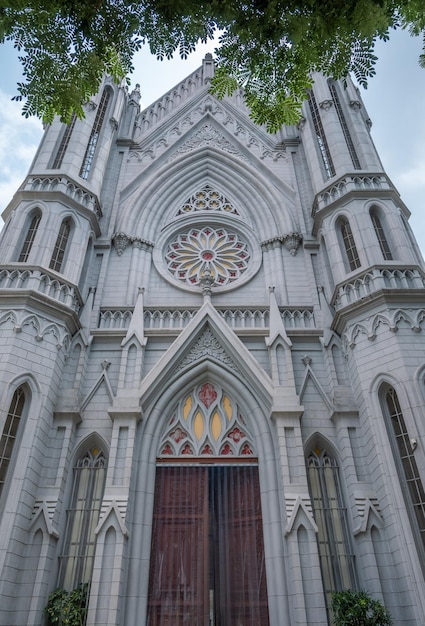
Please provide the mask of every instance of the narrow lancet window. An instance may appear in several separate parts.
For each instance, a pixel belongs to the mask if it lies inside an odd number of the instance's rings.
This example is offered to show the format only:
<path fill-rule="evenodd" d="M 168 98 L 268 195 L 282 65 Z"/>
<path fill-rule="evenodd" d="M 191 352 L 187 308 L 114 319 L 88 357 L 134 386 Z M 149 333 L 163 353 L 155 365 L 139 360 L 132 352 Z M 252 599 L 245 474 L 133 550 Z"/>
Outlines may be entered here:
<path fill-rule="evenodd" d="M 308 97 L 308 101 L 313 122 L 315 133 L 325 170 L 328 179 L 335 176 L 335 170 L 330 152 L 317 105 L 314 95 L 311 91 Z"/>
<path fill-rule="evenodd" d="M 330 81 L 329 86 L 330 92 L 341 127 L 346 143 L 352 162 L 354 169 L 361 169 L 360 161 L 356 152 L 354 145 L 343 110 L 335 84 Z"/>
<path fill-rule="evenodd" d="M 357 584 L 354 557 L 351 546 L 347 517 L 347 512 L 340 483 L 339 470 L 336 460 L 325 450 L 317 448 L 308 455 L 307 462 L 308 479 L 312 502 L 314 515 L 318 528 L 318 533 L 317 537 L 321 569 L 327 604 L 329 609 L 332 592 L 350 588 L 356 588 Z"/>
<path fill-rule="evenodd" d="M 56 154 L 52 167 L 52 169 L 58 169 L 61 167 L 64 156 L 68 147 L 75 124 L 77 118 L 75 114 L 73 114 L 70 123 L 66 127 Z"/>
<path fill-rule="evenodd" d="M 378 215 L 375 210 L 372 210 L 370 214 L 372 223 L 374 228 L 375 232 L 384 260 L 392 260 L 393 258 L 382 224 L 380 219 Z"/>
<path fill-rule="evenodd" d="M 398 458 L 397 463 L 402 480 L 408 489 L 402 489 L 408 502 L 408 507 L 413 513 L 417 526 L 417 532 L 415 533 L 418 537 L 421 545 L 421 550 L 425 549 L 425 491 L 414 454 L 414 444 L 408 433 L 404 417 L 402 412 L 397 394 L 393 387 L 388 387 L 385 392 L 384 398 L 386 411 L 390 426 L 389 431 L 393 444 L 393 449 Z"/>
<path fill-rule="evenodd" d="M 352 232 L 351 227 L 348 220 L 343 220 L 340 224 L 340 228 L 343 242 L 348 263 L 350 271 L 358 269 L 361 265 L 356 246 Z"/>
<path fill-rule="evenodd" d="M 77 462 L 74 468 L 72 496 L 67 514 L 64 551 L 60 559 L 60 582 L 67 590 L 71 590 L 83 583 L 89 583 L 91 579 L 94 559 L 96 536 L 95 531 L 99 518 L 104 489 L 106 474 L 106 459 L 103 451 L 98 448 L 94 447 L 84 454 Z"/>
<path fill-rule="evenodd" d="M 66 248 L 69 238 L 71 227 L 70 220 L 66 218 L 62 223 L 60 227 L 54 250 L 52 256 L 49 267 L 55 271 L 60 272 L 62 267 Z"/>
<path fill-rule="evenodd" d="M 87 179 L 92 165 L 98 141 L 111 94 L 109 90 L 104 90 L 96 115 L 95 119 L 83 161 L 79 174 L 83 179 Z"/>
<path fill-rule="evenodd" d="M 18 262 L 27 262 L 38 228 L 39 224 L 41 220 L 41 215 L 37 213 L 38 214 L 34 215 L 29 226 L 18 260 Z"/>
<path fill-rule="evenodd" d="M 0 496 L 1 496 L 14 449 L 16 441 L 19 425 L 22 417 L 25 401 L 25 395 L 23 390 L 20 386 L 14 393 L 8 412 L 0 440 Z"/>

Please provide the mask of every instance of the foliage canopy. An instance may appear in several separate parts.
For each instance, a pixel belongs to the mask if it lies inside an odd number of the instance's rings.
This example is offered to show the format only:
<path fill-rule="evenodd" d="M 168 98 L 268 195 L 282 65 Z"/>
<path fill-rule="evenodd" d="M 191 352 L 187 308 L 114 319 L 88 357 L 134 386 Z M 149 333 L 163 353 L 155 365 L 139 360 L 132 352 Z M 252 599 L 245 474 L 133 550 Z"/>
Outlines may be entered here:
<path fill-rule="evenodd" d="M 16 99 L 24 101 L 23 112 L 24 116 L 37 115 L 49 123 L 57 113 L 65 121 L 69 121 L 73 113 L 83 118 L 83 103 L 97 91 L 104 71 L 118 82 L 131 73 L 134 54 L 145 43 L 159 59 L 170 58 L 176 50 L 185 59 L 199 41 L 205 42 L 220 32 L 218 47 L 215 51 L 218 67 L 212 86 L 213 92 L 220 97 L 242 88 L 254 122 L 267 124 L 269 130 L 275 131 L 284 123 L 294 123 L 299 118 L 301 104 L 310 85 L 312 72 L 319 71 L 334 78 L 341 78 L 351 72 L 363 87 L 375 72 L 374 46 L 378 38 L 386 41 L 392 28 L 409 28 L 412 34 L 425 36 L 425 0 L 229 0 L 70 0 L 0 0 L 0 42 L 11 40 L 20 52 L 24 78 L 18 85 Z M 425 67 L 425 51 L 419 59 Z"/>

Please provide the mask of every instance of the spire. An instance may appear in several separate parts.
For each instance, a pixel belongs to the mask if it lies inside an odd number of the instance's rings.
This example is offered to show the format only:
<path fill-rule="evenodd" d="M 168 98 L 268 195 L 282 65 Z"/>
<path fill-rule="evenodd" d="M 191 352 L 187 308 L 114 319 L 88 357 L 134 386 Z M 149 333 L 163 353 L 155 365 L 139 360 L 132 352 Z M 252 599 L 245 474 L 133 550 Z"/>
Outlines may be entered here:
<path fill-rule="evenodd" d="M 136 104 L 138 105 L 140 101 L 141 97 L 140 84 L 137 83 L 134 90 L 131 92 L 130 97 L 130 101 L 132 101 Z"/>
<path fill-rule="evenodd" d="M 141 346 L 145 347 L 147 341 L 144 335 L 144 309 L 143 300 L 144 288 L 139 288 L 137 300 L 127 333 L 121 344 L 122 347 L 124 347 L 132 337 L 136 337 L 138 340 Z"/>
<path fill-rule="evenodd" d="M 270 300 L 270 312 L 269 331 L 269 335 L 266 339 L 266 345 L 271 346 L 279 335 L 288 347 L 292 346 L 292 341 L 288 338 L 278 306 L 275 294 L 275 286 L 269 286 Z"/>
<path fill-rule="evenodd" d="M 213 78 L 215 71 L 215 66 L 212 54 L 211 53 L 207 53 L 204 58 L 203 61 L 203 72 L 204 82 L 210 82 L 211 78 Z"/>
<path fill-rule="evenodd" d="M 96 291 L 96 287 L 90 287 L 88 295 L 86 301 L 83 306 L 80 313 L 81 333 L 80 333 L 86 345 L 90 344 L 92 340 L 92 336 L 90 334 L 91 316 L 94 302 L 94 298 Z"/>

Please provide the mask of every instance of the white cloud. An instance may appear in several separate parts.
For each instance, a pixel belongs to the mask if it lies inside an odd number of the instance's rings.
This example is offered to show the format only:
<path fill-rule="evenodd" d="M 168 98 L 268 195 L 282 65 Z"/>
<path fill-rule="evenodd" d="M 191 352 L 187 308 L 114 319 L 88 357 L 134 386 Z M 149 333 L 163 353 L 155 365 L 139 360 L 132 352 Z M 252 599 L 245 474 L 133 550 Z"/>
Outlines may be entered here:
<path fill-rule="evenodd" d="M 418 191 L 422 191 L 425 198 L 425 158 L 423 160 L 415 163 L 413 167 L 400 171 L 398 175 L 399 180 L 403 186 L 408 186 Z"/>
<path fill-rule="evenodd" d="M 42 135 L 42 126 L 40 121 L 34 118 L 24 119 L 21 114 L 21 103 L 12 102 L 10 95 L 0 90 L 0 212 L 4 209 L 8 204 L 24 178 L 27 172 L 36 151 Z"/>

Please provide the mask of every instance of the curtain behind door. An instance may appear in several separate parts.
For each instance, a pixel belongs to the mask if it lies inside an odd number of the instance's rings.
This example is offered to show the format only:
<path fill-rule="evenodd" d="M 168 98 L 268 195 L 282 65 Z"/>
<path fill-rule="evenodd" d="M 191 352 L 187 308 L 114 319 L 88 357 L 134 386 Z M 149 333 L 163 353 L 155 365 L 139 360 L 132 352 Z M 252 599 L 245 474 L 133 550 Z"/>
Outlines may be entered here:
<path fill-rule="evenodd" d="M 269 622 L 258 470 L 257 466 L 157 466 L 149 594 L 148 626 L 267 626 Z"/>

